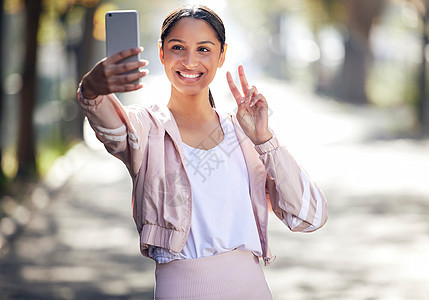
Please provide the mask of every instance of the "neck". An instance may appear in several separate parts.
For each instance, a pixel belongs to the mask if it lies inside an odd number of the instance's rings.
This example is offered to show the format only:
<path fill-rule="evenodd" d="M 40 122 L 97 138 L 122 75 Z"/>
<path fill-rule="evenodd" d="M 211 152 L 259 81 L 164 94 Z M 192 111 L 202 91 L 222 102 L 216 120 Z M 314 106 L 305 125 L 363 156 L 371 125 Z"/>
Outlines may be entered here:
<path fill-rule="evenodd" d="M 208 88 L 202 92 L 198 94 L 190 95 L 186 95 L 178 91 L 172 86 L 170 99 L 167 106 L 174 116 L 177 121 L 181 120 L 194 121 L 206 121 L 210 119 L 214 116 L 212 108 L 209 101 L 209 96 Z"/>

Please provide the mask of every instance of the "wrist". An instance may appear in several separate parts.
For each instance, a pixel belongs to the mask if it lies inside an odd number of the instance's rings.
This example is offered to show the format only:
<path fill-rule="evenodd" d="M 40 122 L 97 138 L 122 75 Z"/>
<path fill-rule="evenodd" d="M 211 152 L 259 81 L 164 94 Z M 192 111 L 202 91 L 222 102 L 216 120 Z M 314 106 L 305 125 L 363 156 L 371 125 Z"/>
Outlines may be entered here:
<path fill-rule="evenodd" d="M 254 141 L 253 142 L 255 146 L 260 145 L 265 143 L 273 138 L 273 134 L 270 132 L 267 133 Z"/>

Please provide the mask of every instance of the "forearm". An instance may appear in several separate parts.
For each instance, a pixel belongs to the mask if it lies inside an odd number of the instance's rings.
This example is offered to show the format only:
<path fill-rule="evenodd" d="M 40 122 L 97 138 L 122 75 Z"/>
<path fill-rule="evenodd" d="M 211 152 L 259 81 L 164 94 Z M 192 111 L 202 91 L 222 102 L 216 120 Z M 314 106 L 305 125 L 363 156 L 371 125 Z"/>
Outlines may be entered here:
<path fill-rule="evenodd" d="M 271 204 L 276 215 L 293 231 L 313 231 L 323 226 L 327 219 L 327 206 L 326 199 L 323 193 L 319 188 L 309 177 L 306 173 L 297 163 L 290 153 L 284 147 L 280 146 L 276 138 L 274 138 L 263 144 L 255 147 L 259 154 L 268 174 L 267 183 L 270 193 Z"/>
<path fill-rule="evenodd" d="M 102 96 L 98 96 L 93 99 L 88 99 L 83 96 L 80 89 L 78 89 L 78 100 L 83 112 L 87 117 L 92 126 L 93 125 L 100 127 L 112 129 L 118 128 L 124 126 L 124 122 L 118 114 L 116 107 L 115 102 L 118 102 L 115 95 L 111 94 Z"/>

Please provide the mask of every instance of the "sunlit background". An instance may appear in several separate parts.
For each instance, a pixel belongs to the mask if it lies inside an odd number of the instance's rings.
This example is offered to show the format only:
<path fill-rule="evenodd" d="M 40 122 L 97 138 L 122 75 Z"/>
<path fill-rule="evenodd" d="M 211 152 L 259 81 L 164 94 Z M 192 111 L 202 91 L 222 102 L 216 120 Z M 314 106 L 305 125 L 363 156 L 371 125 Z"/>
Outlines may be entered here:
<path fill-rule="evenodd" d="M 153 263 L 139 255 L 138 242 L 130 211 L 131 180 L 121 163 L 107 155 L 83 118 L 76 100 L 76 89 L 81 78 L 94 64 L 105 56 L 105 12 L 122 8 L 139 10 L 141 45 L 145 48 L 142 57 L 150 61 L 150 75 L 143 80 L 144 89 L 118 97 L 125 104 L 138 103 L 144 105 L 168 102 L 170 87 L 158 58 L 158 42 L 162 21 L 170 11 L 185 4 L 203 3 L 216 11 L 225 23 L 228 47 L 225 65 L 219 71 L 211 87 L 218 110 L 234 112 L 235 104 L 227 86 L 225 74 L 243 64 L 250 83 L 266 96 L 270 107 L 270 127 L 325 192 L 329 203 L 330 219 L 324 228 L 312 234 L 291 233 L 273 215 L 270 222 L 270 245 L 277 258 L 273 265 L 264 269 L 275 299 L 427 299 L 429 291 L 429 118 L 427 67 L 429 56 L 429 0 L 214 0 L 210 1 L 76 0 L 1 0 L 0 5 L 0 67 L 2 81 L 0 103 L 0 299 L 153 299 Z"/>

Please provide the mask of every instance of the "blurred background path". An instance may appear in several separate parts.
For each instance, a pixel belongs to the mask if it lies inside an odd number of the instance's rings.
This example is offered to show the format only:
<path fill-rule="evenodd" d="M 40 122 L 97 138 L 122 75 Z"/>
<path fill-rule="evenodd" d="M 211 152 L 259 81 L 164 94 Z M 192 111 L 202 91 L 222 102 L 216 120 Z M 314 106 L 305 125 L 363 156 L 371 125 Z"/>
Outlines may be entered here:
<path fill-rule="evenodd" d="M 272 215 L 270 223 L 270 242 L 272 250 L 277 256 L 276 261 L 264 270 L 276 299 L 427 299 L 429 287 L 429 190 L 427 182 L 429 166 L 429 141 L 392 137 L 392 126 L 407 116 L 392 115 L 384 111 L 339 103 L 329 99 L 322 99 L 277 80 L 256 79 L 260 91 L 265 93 L 270 102 L 272 126 L 281 140 L 325 191 L 329 202 L 329 221 L 322 230 L 309 234 L 292 233 Z M 28 225 L 10 244 L 7 252 L 0 259 L 0 283 L 1 299 L 152 299 L 154 263 L 139 254 L 138 238 L 132 218 L 130 203 L 131 182 L 124 166 L 116 159 L 108 155 L 88 133 L 85 143 L 77 145 L 55 164 L 44 182 L 51 192 L 46 195 L 46 189 L 35 190 L 35 198 L 49 197 L 49 203 L 33 215 Z M 146 93 L 160 89 L 155 75 L 152 81 L 148 79 Z M 219 97 L 218 106 L 227 109 L 233 106 L 232 99 Z"/>

